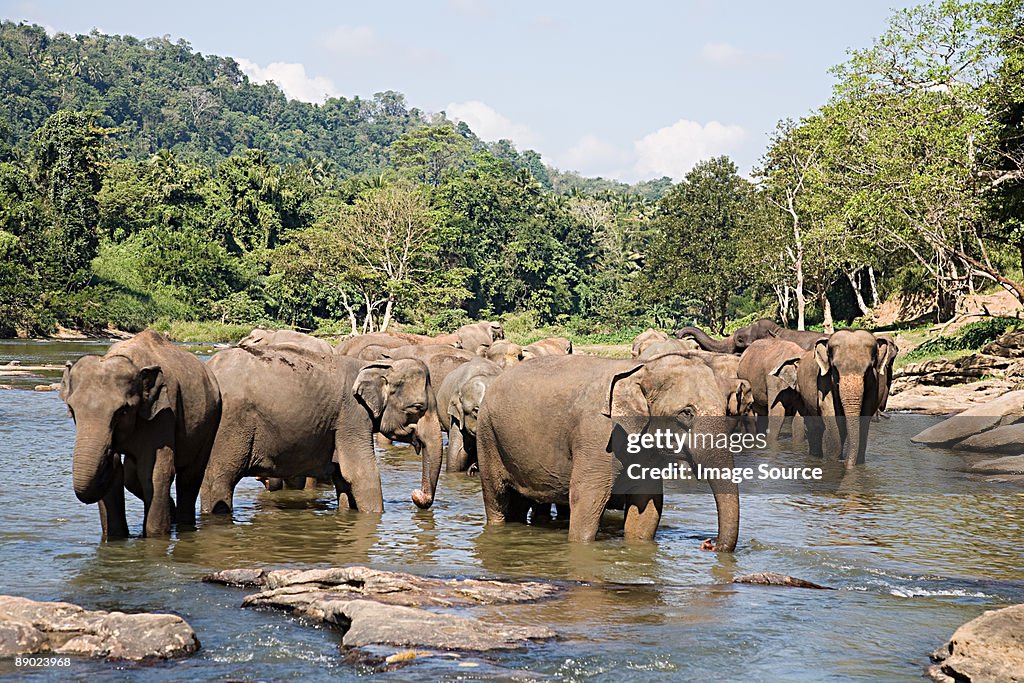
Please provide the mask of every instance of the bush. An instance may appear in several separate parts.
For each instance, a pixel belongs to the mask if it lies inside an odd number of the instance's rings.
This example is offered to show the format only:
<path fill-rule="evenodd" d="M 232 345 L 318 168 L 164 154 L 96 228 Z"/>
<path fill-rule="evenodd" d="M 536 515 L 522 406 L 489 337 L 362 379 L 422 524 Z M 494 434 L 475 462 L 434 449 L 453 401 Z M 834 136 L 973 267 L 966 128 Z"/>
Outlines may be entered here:
<path fill-rule="evenodd" d="M 1006 332 L 1016 328 L 1022 323 L 1018 318 L 994 317 L 967 324 L 954 335 L 937 337 L 926 341 L 905 355 L 905 360 L 909 361 L 936 355 L 945 352 L 976 350 L 994 340 Z"/>

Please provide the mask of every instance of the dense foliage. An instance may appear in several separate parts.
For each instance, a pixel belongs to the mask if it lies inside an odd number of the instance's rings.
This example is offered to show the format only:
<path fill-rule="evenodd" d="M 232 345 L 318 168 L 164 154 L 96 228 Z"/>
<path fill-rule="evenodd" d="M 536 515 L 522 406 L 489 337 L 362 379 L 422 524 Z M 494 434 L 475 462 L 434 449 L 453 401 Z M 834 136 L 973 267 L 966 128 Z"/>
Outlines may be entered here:
<path fill-rule="evenodd" d="M 835 93 L 820 109 L 798 120 L 781 121 L 751 181 L 726 157 L 701 162 L 676 184 L 666 177 L 633 185 L 546 168 L 537 152 L 480 140 L 467 125 L 408 108 L 398 92 L 377 93 L 371 100 L 332 98 L 320 106 L 287 99 L 276 85 L 251 83 L 233 59 L 197 54 L 185 42 L 102 35 L 47 35 L 41 27 L 0 23 L 0 335 L 51 332 L 56 326 L 140 328 L 157 322 L 214 320 L 228 325 L 277 324 L 341 332 L 382 328 L 398 321 L 432 331 L 450 329 L 471 318 L 491 317 L 591 334 L 697 322 L 725 332 L 735 319 L 774 314 L 793 326 L 869 317 L 885 296 L 901 292 L 930 297 L 935 318 L 948 319 L 968 293 L 995 284 L 1024 299 L 1020 262 L 1024 249 L 1024 11 L 1021 0 L 979 2 L 943 1 L 895 13 L 882 37 L 835 69 Z"/>

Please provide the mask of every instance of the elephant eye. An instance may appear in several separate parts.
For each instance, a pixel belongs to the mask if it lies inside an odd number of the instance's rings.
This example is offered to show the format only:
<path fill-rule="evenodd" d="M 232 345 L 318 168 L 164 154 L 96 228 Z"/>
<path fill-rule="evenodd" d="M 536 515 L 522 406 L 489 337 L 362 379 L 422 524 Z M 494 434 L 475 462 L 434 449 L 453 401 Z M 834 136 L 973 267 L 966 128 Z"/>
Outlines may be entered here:
<path fill-rule="evenodd" d="M 680 410 L 679 415 L 691 418 L 695 417 L 696 413 L 696 409 L 692 406 L 687 406 Z"/>
<path fill-rule="evenodd" d="M 425 409 L 425 405 L 422 403 L 414 403 L 409 405 L 408 410 L 411 412 L 420 412 Z"/>

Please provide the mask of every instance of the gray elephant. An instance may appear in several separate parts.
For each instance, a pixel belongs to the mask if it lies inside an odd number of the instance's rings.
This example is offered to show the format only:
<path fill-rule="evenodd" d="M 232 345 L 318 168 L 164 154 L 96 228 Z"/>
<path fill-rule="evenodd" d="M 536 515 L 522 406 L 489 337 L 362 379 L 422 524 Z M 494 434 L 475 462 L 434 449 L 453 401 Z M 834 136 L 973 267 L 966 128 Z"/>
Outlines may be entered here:
<path fill-rule="evenodd" d="M 507 340 L 502 339 L 494 342 L 488 347 L 482 347 L 477 351 L 479 355 L 495 363 L 503 369 L 511 367 L 521 362 L 523 347 Z"/>
<path fill-rule="evenodd" d="M 571 340 L 565 337 L 550 337 L 532 343 L 523 348 L 521 356 L 524 361 L 535 358 L 552 355 L 568 355 L 573 353 L 573 346 Z"/>
<path fill-rule="evenodd" d="M 416 340 L 411 340 L 405 336 L 397 336 L 391 333 L 371 333 L 348 337 L 340 341 L 333 351 L 337 354 L 363 358 L 363 352 L 367 347 L 396 348 L 418 343 Z"/>
<path fill-rule="evenodd" d="M 144 536 L 169 535 L 173 514 L 178 525 L 194 525 L 196 502 L 221 414 L 221 398 L 216 380 L 195 356 L 179 348 L 162 335 L 149 330 L 112 346 L 104 356 L 87 355 L 65 368 L 60 393 L 77 425 L 73 461 L 73 479 L 76 496 L 84 503 L 98 503 L 103 534 L 109 538 L 128 536 L 124 494 L 125 488 L 144 502 Z M 170 490 L 173 481 L 176 487 L 177 502 L 171 502 Z"/>
<path fill-rule="evenodd" d="M 637 358 L 649 346 L 656 343 L 666 341 L 670 339 L 667 334 L 659 330 L 654 330 L 653 328 L 649 328 L 634 338 L 631 350 L 631 358 Z"/>
<path fill-rule="evenodd" d="M 488 347 L 494 342 L 505 338 L 504 329 L 499 322 L 485 321 L 461 326 L 455 333 L 459 342 L 458 346 L 463 349 L 472 353 L 479 353 L 480 349 Z"/>
<path fill-rule="evenodd" d="M 650 343 L 644 346 L 642 351 L 635 357 L 641 360 L 645 360 L 668 354 L 700 350 L 699 345 L 692 339 L 668 339 L 661 341 Z M 702 352 L 705 353 L 714 353 L 712 352 Z"/>
<path fill-rule="evenodd" d="M 877 409 L 880 416 L 886 408 L 893 378 L 894 363 L 899 352 L 899 349 L 894 339 L 888 335 L 876 335 L 878 339 L 883 339 L 887 342 L 885 359 L 884 360 L 884 368 L 878 383 L 879 392 Z"/>
<path fill-rule="evenodd" d="M 384 360 L 394 360 L 410 358 L 420 360 L 429 368 L 432 387 L 440 387 L 447 375 L 463 364 L 478 358 L 476 354 L 463 349 L 459 349 L 444 345 L 410 345 L 388 350 L 382 358 Z"/>
<path fill-rule="evenodd" d="M 488 386 L 493 379 L 502 373 L 502 368 L 496 364 L 483 358 L 478 358 L 457 368 L 448 375 L 438 389 L 436 395 L 441 425 L 448 435 L 447 470 L 453 472 L 466 471 L 477 462 L 476 435 L 478 415 Z"/>
<path fill-rule="evenodd" d="M 864 463 L 871 419 L 877 412 L 882 394 L 878 383 L 889 381 L 886 376 L 887 368 L 895 354 L 892 341 L 886 337 L 876 337 L 866 330 L 841 330 L 820 341 L 811 350 L 804 353 L 799 363 L 797 382 L 804 406 L 805 426 L 809 449 L 812 454 L 845 460 L 848 467 Z"/>
<path fill-rule="evenodd" d="M 730 336 L 719 340 L 713 339 L 702 330 L 696 327 L 685 327 L 675 331 L 674 336 L 681 339 L 692 338 L 705 350 L 722 353 L 742 354 L 744 350 L 757 340 L 775 338 L 795 343 L 808 351 L 817 340 L 827 335 L 811 331 L 789 330 L 768 319 L 761 319 L 748 326 L 738 329 Z"/>
<path fill-rule="evenodd" d="M 261 328 L 257 328 L 239 342 L 240 347 L 270 346 L 319 354 L 329 354 L 333 352 L 333 348 L 325 341 L 304 333 L 291 330 L 269 330 Z"/>
<path fill-rule="evenodd" d="M 208 365 L 220 385 L 223 399 L 223 414 L 202 487 L 202 511 L 216 513 L 231 513 L 234 488 L 244 475 L 288 479 L 296 477 L 330 478 L 335 484 L 339 508 L 373 512 L 383 511 L 381 484 L 372 442 L 374 430 L 412 443 L 423 458 L 422 488 L 411 495 L 419 507 L 431 506 L 442 459 L 442 438 L 427 369 L 421 362 L 412 359 L 382 363 L 369 363 L 338 354 L 317 357 L 284 349 L 255 347 L 232 349 L 217 353 Z"/>
<path fill-rule="evenodd" d="M 767 419 L 768 437 L 777 438 L 785 417 L 802 414 L 803 408 L 800 392 L 796 387 L 797 370 L 805 350 L 793 342 L 774 339 L 759 339 L 742 352 L 736 372 L 739 378 L 750 382 L 754 413 Z"/>
<path fill-rule="evenodd" d="M 534 359 L 508 370 L 491 382 L 482 408 L 477 431 L 478 455 L 487 525 L 500 525 L 510 521 L 524 522 L 530 508 L 538 505 L 569 504 L 569 541 L 578 542 L 594 541 L 602 514 L 608 505 L 625 509 L 625 537 L 632 539 L 653 539 L 660 521 L 663 495 L 651 481 L 651 491 L 612 495 L 615 483 L 621 479 L 625 464 L 611 447 L 613 435 L 621 429 L 612 418 L 623 416 L 672 416 L 681 429 L 693 427 L 696 420 L 723 431 L 725 406 L 710 367 L 696 359 L 668 356 L 645 362 L 570 355 Z M 718 535 L 715 550 L 732 551 L 737 543 L 739 523 L 739 499 L 736 484 L 720 479 L 711 481 L 718 512 Z M 689 456 L 697 462 L 732 468 L 732 456 L 727 449 L 690 449 Z"/>

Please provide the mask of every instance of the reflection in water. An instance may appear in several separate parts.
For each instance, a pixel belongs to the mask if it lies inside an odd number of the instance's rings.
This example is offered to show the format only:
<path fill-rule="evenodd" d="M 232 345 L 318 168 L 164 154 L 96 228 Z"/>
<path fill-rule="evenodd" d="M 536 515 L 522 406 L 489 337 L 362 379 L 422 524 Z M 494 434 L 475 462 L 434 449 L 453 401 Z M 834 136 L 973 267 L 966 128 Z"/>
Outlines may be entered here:
<path fill-rule="evenodd" d="M 279 614 L 239 609 L 244 591 L 199 582 L 204 573 L 230 567 L 298 567 L 358 564 L 436 576 L 506 577 L 552 580 L 563 585 L 563 596 L 536 604 L 480 608 L 481 616 L 514 623 L 548 623 L 563 637 L 557 641 L 479 658 L 483 677 L 529 672 L 536 677 L 632 681 L 693 679 L 794 680 L 848 679 L 901 680 L 918 677 L 929 653 L 962 622 L 990 608 L 1024 600 L 1021 571 L 1024 519 L 1020 496 L 964 474 L 960 455 L 910 446 L 893 420 L 873 426 L 868 465 L 845 472 L 834 462 L 841 486 L 826 492 L 794 494 L 752 493 L 743 497 L 740 547 L 734 555 L 702 552 L 699 544 L 716 530 L 715 507 L 708 492 L 670 496 L 656 543 L 626 544 L 621 537 L 621 513 L 609 513 L 594 544 L 568 545 L 566 522 L 486 528 L 478 478 L 443 471 L 436 504 L 428 511 L 415 509 L 408 496 L 418 485 L 421 464 L 410 447 L 392 447 L 379 454 L 387 511 L 382 515 L 336 512 L 333 490 L 267 492 L 252 478 L 238 485 L 234 518 L 202 517 L 198 528 L 166 539 L 130 539 L 100 544 L 96 507 L 79 504 L 70 488 L 73 426 L 56 394 L 0 390 L 0 592 L 42 599 L 68 599 L 93 608 L 177 611 L 196 627 L 204 648 L 191 660 L 124 672 L 142 680 L 262 679 L 357 679 L 356 670 L 339 659 L 337 633 L 308 627 Z M 774 570 L 838 588 L 831 592 L 730 584 L 735 575 Z M 455 675 L 437 662 L 388 675 L 399 680 Z M 784 442 L 773 458 L 781 464 L 815 464 L 815 460 Z M 76 661 L 72 674 L 83 678 L 110 673 L 107 665 Z M 129 497 L 129 520 L 142 520 L 139 502 Z M 935 422 L 925 417 L 913 429 Z M 0 676 L 12 665 L 0 663 Z"/>

